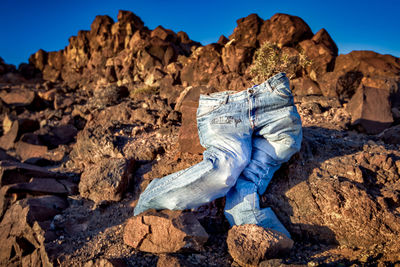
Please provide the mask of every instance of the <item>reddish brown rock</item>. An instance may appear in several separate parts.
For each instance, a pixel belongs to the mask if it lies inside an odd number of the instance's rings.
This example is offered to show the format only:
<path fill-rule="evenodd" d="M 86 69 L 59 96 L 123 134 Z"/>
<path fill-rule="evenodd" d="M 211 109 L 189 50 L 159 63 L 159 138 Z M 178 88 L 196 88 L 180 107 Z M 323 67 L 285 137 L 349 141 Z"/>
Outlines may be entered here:
<path fill-rule="evenodd" d="M 182 84 L 193 85 L 206 85 L 209 81 L 212 76 L 216 76 L 220 75 L 223 71 L 223 66 L 221 58 L 221 51 L 222 47 L 217 44 L 209 44 L 209 45 L 202 47 L 197 48 L 192 54 L 186 63 L 185 63 L 181 72 L 181 76 Z"/>
<path fill-rule="evenodd" d="M 41 49 L 36 52 L 36 53 L 31 55 L 29 58 L 29 62 L 38 69 L 38 70 L 43 71 L 45 66 L 47 63 L 47 52 Z"/>
<path fill-rule="evenodd" d="M 237 26 L 231 36 L 229 36 L 229 40 L 233 40 L 234 45 L 246 47 L 256 48 L 258 45 L 257 36 L 264 21 L 256 14 L 251 14 L 246 17 L 236 20 Z"/>
<path fill-rule="evenodd" d="M 298 78 L 290 81 L 292 89 L 294 95 L 298 96 L 315 95 L 322 95 L 321 89 L 319 88 L 318 84 L 317 84 L 309 78 Z"/>
<path fill-rule="evenodd" d="M 42 197 L 31 198 L 17 201 L 6 212 L 0 225 L 0 252 L 0 265 L 4 266 L 8 266 L 12 263 L 18 262 L 22 262 L 26 264 L 35 264 L 32 266 L 52 266 L 45 244 L 52 235 L 50 229 L 50 220 L 64 209 L 68 207 L 68 203 L 65 199 L 55 196 L 40 196 Z"/>
<path fill-rule="evenodd" d="M 62 182 L 55 179 L 47 178 L 36 178 L 32 177 L 28 183 L 21 183 L 10 185 L 8 188 L 7 194 L 17 193 L 18 194 L 27 193 L 33 195 L 41 195 L 45 194 L 54 195 L 67 195 L 69 192 Z"/>
<path fill-rule="evenodd" d="M 221 35 L 217 43 L 224 46 L 225 45 L 229 42 L 229 39 L 223 35 Z"/>
<path fill-rule="evenodd" d="M 390 126 L 393 122 L 393 117 L 391 111 L 391 101 L 390 103 L 391 89 L 386 87 L 391 86 L 385 80 L 373 78 L 363 78 L 360 86 L 357 91 L 351 99 L 348 105 L 348 110 L 352 116 L 352 124 L 361 126 L 363 130 L 370 134 L 374 134 L 379 133 Z"/>
<path fill-rule="evenodd" d="M 196 115 L 200 93 L 204 94 L 207 93 L 213 92 L 213 89 L 208 87 L 197 87 L 190 87 L 185 90 L 178 101 L 177 106 L 178 110 L 182 113 L 182 125 L 180 129 L 179 136 L 179 141 L 180 151 L 183 153 L 187 152 L 195 154 L 201 154 L 205 149 L 200 145 L 200 141 L 198 135 L 197 124 L 196 119 Z"/>
<path fill-rule="evenodd" d="M 398 125 L 387 129 L 378 136 L 385 142 L 389 144 L 394 144 L 392 145 L 400 144 L 400 125 Z"/>
<path fill-rule="evenodd" d="M 47 146 L 37 145 L 31 144 L 21 141 L 20 141 L 15 144 L 16 153 L 21 159 L 23 161 L 34 158 L 43 158 L 47 155 L 48 150 Z"/>
<path fill-rule="evenodd" d="M 254 49 L 248 47 L 237 45 L 227 45 L 223 47 L 221 56 L 224 67 L 225 72 L 232 72 L 240 74 L 244 74 L 246 70 L 251 63 L 254 52 Z"/>
<path fill-rule="evenodd" d="M 171 253 L 187 251 L 198 251 L 203 249 L 203 244 L 208 240 L 208 235 L 192 213 L 183 213 L 180 211 L 172 211 L 167 210 L 159 212 L 150 211 L 142 215 L 133 218 L 129 220 L 125 228 L 124 237 L 124 242 L 138 250 L 153 253 Z"/>
<path fill-rule="evenodd" d="M 333 71 L 336 58 L 338 54 L 338 49 L 336 45 L 328 33 L 325 29 L 321 29 L 320 31 L 315 34 L 313 38 L 309 40 L 305 40 L 299 43 L 301 50 L 307 58 L 311 63 L 307 68 L 309 75 L 313 80 L 317 80 L 317 76 L 318 77 L 327 72 Z"/>
<path fill-rule="evenodd" d="M 262 260 L 274 258 L 281 255 L 282 256 L 287 255 L 293 246 L 294 242 L 283 234 L 271 229 L 265 229 L 257 225 L 247 224 L 248 225 L 234 226 L 228 231 L 227 243 L 229 252 L 233 259 L 242 266 L 257 266 Z"/>
<path fill-rule="evenodd" d="M 40 167 L 28 164 L 15 162 L 11 161 L 0 161 L 0 185 L 2 186 L 10 184 L 20 183 L 24 183 L 28 182 L 32 177 L 41 178 L 48 178 L 67 179 L 69 176 L 66 174 L 58 173 L 49 171 L 45 168 Z"/>
<path fill-rule="evenodd" d="M 0 97 L 5 104 L 16 106 L 23 106 L 23 107 L 31 105 L 35 99 L 35 92 L 30 90 L 24 89 L 13 89 L 9 92 L 2 90 L 0 93 Z"/>
<path fill-rule="evenodd" d="M 71 158 L 77 163 L 81 165 L 92 164 L 97 162 L 105 158 L 123 158 L 122 151 L 124 144 L 123 142 L 118 141 L 118 137 L 114 134 L 114 126 L 108 122 L 104 122 L 104 125 L 100 125 L 93 121 L 92 121 L 86 125 L 85 129 L 79 132 L 77 136 L 77 140 L 73 147 L 71 154 Z"/>
<path fill-rule="evenodd" d="M 158 256 L 157 267 L 189 267 L 194 266 L 193 264 L 183 259 L 178 258 L 178 257 L 166 254 L 162 254 Z"/>
<path fill-rule="evenodd" d="M 92 200 L 97 203 L 105 201 L 117 201 L 121 200 L 127 188 L 132 172 L 134 161 L 130 160 L 111 158 L 109 158 L 96 162 L 96 164 L 87 166 L 84 172 L 82 173 L 79 185 L 79 191 L 81 196 Z"/>
<path fill-rule="evenodd" d="M 374 77 L 383 78 L 399 82 L 400 63 L 399 59 L 390 55 L 383 55 L 370 51 L 352 51 L 351 53 L 338 56 L 335 61 L 335 67 L 333 72 L 328 72 L 318 77 L 317 81 L 324 95 L 331 97 L 338 97 L 342 99 L 352 97 L 359 85 L 363 77 Z M 400 94 L 398 92 L 394 92 L 396 95 Z"/>
<path fill-rule="evenodd" d="M 400 248 L 396 238 L 400 233 L 400 219 L 398 215 L 399 200 L 396 194 L 399 189 L 399 178 L 398 169 L 400 152 L 396 149 L 386 149 L 382 146 L 374 144 L 364 145 L 366 141 L 361 141 L 360 146 L 354 149 L 354 141 L 337 138 L 332 138 L 330 134 L 321 139 L 322 133 L 312 129 L 305 129 L 302 151 L 291 162 L 288 167 L 276 174 L 264 196 L 266 201 L 264 205 L 273 207 L 281 221 L 287 226 L 293 237 L 300 240 L 309 239 L 330 244 L 338 244 L 365 250 L 374 250 L 392 261 L 398 260 Z M 331 139 L 326 142 L 325 138 Z"/>
<path fill-rule="evenodd" d="M 9 122 L 10 126 L 6 126 L 5 123 L 7 120 L 7 116 L 5 120 L 4 119 L 3 127 L 8 130 L 1 138 L 0 136 L 0 147 L 6 150 L 7 150 L 13 147 L 15 142 L 18 141 L 21 136 L 25 133 L 32 132 L 38 129 L 39 128 L 39 124 L 37 121 L 28 119 L 19 119 L 13 120 L 15 121 L 9 120 Z"/>
<path fill-rule="evenodd" d="M 128 266 L 123 259 L 112 259 L 100 258 L 102 259 L 91 260 L 87 262 L 82 266 L 84 267 L 128 267 Z"/>
<path fill-rule="evenodd" d="M 268 20 L 264 21 L 257 38 L 261 46 L 265 41 L 278 44 L 280 46 L 293 46 L 300 42 L 300 41 L 312 38 L 313 34 L 310 28 L 300 17 L 283 14 L 278 13 L 273 16 Z"/>

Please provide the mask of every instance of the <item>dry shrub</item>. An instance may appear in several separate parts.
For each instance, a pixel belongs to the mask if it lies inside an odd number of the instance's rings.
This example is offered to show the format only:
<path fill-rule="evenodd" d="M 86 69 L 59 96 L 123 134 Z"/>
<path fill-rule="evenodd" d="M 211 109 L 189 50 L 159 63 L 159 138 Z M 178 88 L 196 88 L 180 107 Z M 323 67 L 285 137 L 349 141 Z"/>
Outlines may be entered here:
<path fill-rule="evenodd" d="M 253 78 L 253 81 L 256 85 L 263 82 L 274 75 L 281 72 L 285 72 L 288 78 L 291 79 L 299 75 L 299 73 L 304 72 L 306 67 L 311 64 L 311 61 L 307 59 L 307 58 L 302 51 L 295 55 L 290 54 L 276 44 L 268 42 L 265 42 L 255 53 L 255 57 L 252 64 L 250 68 L 250 72 Z"/>

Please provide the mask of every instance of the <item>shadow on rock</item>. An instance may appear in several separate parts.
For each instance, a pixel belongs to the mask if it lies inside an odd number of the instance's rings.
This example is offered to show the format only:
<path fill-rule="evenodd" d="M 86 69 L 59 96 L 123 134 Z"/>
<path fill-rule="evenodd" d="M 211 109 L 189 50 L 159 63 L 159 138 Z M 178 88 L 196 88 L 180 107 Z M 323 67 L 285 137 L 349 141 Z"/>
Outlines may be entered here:
<path fill-rule="evenodd" d="M 385 144 L 374 136 L 369 136 L 316 127 L 305 127 L 304 132 L 304 138 L 301 151 L 278 171 L 262 198 L 262 205 L 271 207 L 282 221 L 288 228 L 295 240 L 300 241 L 310 241 L 325 244 L 335 244 L 368 251 L 372 251 L 383 260 L 392 261 L 397 261 L 400 249 L 398 243 L 394 241 L 400 233 L 400 202 L 398 197 L 400 190 L 399 176 L 400 164 L 400 154 L 397 146 Z"/>

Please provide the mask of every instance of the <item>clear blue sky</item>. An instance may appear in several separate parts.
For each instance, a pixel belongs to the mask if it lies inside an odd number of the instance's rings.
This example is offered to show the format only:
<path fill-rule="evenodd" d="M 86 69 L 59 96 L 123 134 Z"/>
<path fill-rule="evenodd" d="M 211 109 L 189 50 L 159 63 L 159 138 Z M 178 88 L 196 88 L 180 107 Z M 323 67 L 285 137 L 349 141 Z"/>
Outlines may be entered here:
<path fill-rule="evenodd" d="M 384 54 L 391 54 L 400 58 L 400 0 L 360 1 L 332 1 L 312 0 L 308 1 L 260 0 L 201 1 L 153 0 L 142 1 L 100 0 L 0 0 L 0 56 L 9 64 L 17 65 L 22 62 L 27 62 L 30 55 L 41 48 L 47 51 L 54 51 L 62 49 L 68 44 L 68 38 L 82 29 L 89 30 L 90 26 L 96 15 L 102 15 L 107 14 L 115 20 L 119 9 L 130 10 L 141 18 L 147 27 L 153 29 L 159 25 L 177 32 L 181 30 L 187 32 L 191 39 L 206 44 L 217 41 L 222 34 L 228 37 L 236 26 L 236 20 L 256 12 L 263 20 L 268 19 L 276 13 L 285 13 L 301 17 L 311 28 L 314 33 L 323 28 L 327 29 L 339 48 L 339 53 L 345 54 L 353 50 L 371 50 Z"/>

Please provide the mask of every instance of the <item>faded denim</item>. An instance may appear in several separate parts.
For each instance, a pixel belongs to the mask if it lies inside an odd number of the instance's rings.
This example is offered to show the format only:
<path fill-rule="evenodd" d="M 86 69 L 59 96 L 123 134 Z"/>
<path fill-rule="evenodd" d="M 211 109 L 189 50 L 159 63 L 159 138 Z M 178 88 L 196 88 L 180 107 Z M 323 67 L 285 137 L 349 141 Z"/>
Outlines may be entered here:
<path fill-rule="evenodd" d="M 259 195 L 264 193 L 275 171 L 295 153 L 301 148 L 302 132 L 301 120 L 294 103 L 287 78 L 284 73 L 279 73 L 261 84 L 240 92 L 230 91 L 220 92 L 209 95 L 201 95 L 197 112 L 197 121 L 200 144 L 207 149 L 203 154 L 203 161 L 186 169 L 152 181 L 141 195 L 134 212 L 135 216 L 148 209 L 163 209 L 178 210 L 194 208 L 207 203 L 217 198 L 226 196 L 225 216 L 231 225 L 254 224 L 279 231 L 290 237 L 288 232 L 270 208 L 259 209 Z"/>

